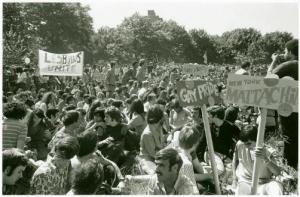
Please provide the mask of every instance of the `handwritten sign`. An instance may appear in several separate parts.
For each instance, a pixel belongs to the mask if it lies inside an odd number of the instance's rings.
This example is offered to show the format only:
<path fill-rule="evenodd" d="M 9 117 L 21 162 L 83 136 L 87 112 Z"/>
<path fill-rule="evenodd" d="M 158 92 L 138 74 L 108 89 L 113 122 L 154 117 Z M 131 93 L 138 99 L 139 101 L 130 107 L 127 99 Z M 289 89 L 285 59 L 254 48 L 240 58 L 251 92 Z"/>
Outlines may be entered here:
<path fill-rule="evenodd" d="M 182 67 L 182 69 L 183 73 L 188 74 L 193 74 L 199 76 L 206 76 L 208 74 L 209 68 L 208 66 L 204 65 L 194 64 L 190 63 L 188 64 L 184 64 Z"/>
<path fill-rule="evenodd" d="M 214 105 L 219 98 L 219 97 L 216 85 L 212 82 L 208 82 L 203 80 L 190 80 L 188 81 L 181 81 L 177 82 L 177 91 L 179 98 L 180 104 L 183 106 L 198 106 L 206 104 L 213 105 Z"/>
<path fill-rule="evenodd" d="M 63 76 L 82 76 L 83 74 L 83 69 L 84 53 L 83 51 L 74 53 L 62 54 L 58 54 L 50 53 L 45 51 L 39 50 L 39 65 L 40 75 L 44 75 Z"/>
<path fill-rule="evenodd" d="M 225 99 L 228 103 L 234 103 L 238 105 L 244 105 L 262 107 L 269 109 L 273 109 L 278 110 L 278 113 L 283 116 L 289 116 L 293 112 L 298 112 L 298 82 L 294 80 L 286 79 L 265 78 L 256 76 L 250 76 L 230 74 L 229 73 L 227 83 L 227 90 L 226 94 Z"/>

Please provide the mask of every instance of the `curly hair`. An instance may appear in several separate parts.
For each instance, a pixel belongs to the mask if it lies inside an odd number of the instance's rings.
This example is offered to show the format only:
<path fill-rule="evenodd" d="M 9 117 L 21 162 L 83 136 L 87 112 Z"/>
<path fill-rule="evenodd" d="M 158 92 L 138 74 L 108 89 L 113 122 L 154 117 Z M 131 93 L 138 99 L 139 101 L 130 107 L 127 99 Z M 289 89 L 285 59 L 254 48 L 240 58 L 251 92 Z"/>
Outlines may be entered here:
<path fill-rule="evenodd" d="M 27 112 L 26 108 L 24 103 L 18 102 L 14 102 L 10 103 L 5 103 L 3 107 L 3 113 L 6 118 L 16 119 L 19 120 L 24 118 Z"/>
<path fill-rule="evenodd" d="M 105 115 L 106 115 L 110 116 L 112 120 L 116 120 L 115 121 L 120 123 L 122 120 L 122 115 L 119 109 L 113 106 L 108 107 L 105 111 Z"/>
<path fill-rule="evenodd" d="M 3 165 L 3 169 L 2 167 L 3 172 L 5 171 L 7 167 L 10 167 L 10 170 L 7 175 L 9 176 L 13 173 L 14 169 L 18 167 L 19 166 L 27 166 L 28 162 L 28 160 L 25 156 L 21 151 L 21 150 L 14 148 L 10 149 L 8 149 L 3 151 L 2 155 Z"/>
<path fill-rule="evenodd" d="M 73 188 L 75 194 L 79 194 L 83 195 L 90 194 L 94 194 L 98 186 L 102 184 L 104 175 L 102 165 L 94 159 L 91 159 L 84 163 L 83 163 L 77 168 L 73 171 L 72 178 L 72 190 Z"/>

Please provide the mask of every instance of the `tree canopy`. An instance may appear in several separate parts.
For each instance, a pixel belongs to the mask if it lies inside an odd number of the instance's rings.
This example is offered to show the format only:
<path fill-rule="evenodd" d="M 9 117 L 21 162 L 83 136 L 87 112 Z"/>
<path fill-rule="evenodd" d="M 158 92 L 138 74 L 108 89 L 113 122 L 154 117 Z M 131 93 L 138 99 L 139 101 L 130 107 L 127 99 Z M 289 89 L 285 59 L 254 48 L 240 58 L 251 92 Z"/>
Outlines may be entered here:
<path fill-rule="evenodd" d="M 269 63 L 271 54 L 277 51 L 282 52 L 287 41 L 293 38 L 290 32 L 271 32 L 263 35 L 257 30 L 253 28 L 240 28 L 225 32 L 221 36 L 215 35 L 210 35 L 203 29 L 193 29 L 188 31 L 182 26 L 171 20 L 167 21 L 157 16 L 143 16 L 136 12 L 131 16 L 125 17 L 121 24 L 114 28 L 106 27 L 102 27 L 95 32 L 92 29 L 93 19 L 88 15 L 89 7 L 85 7 L 78 3 L 3 3 L 3 39 L 4 65 L 8 65 L 22 64 L 24 58 L 29 57 L 35 65 L 37 62 L 37 52 L 39 48 L 54 53 L 68 53 L 78 51 L 84 51 L 85 55 L 85 63 L 96 64 L 97 62 L 115 60 L 121 63 L 129 63 L 139 58 L 146 58 L 152 61 L 159 62 L 166 62 L 170 61 L 181 62 L 204 63 L 204 54 L 207 54 L 208 63 L 227 63 L 231 64 L 240 63 L 247 60 L 256 63 Z"/>

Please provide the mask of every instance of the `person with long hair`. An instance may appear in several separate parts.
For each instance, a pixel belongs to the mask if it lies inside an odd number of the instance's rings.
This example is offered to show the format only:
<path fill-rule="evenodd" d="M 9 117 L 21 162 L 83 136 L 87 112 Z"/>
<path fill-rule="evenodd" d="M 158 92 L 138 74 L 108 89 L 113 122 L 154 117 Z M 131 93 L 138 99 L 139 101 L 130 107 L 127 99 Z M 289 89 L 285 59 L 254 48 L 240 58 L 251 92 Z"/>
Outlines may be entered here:
<path fill-rule="evenodd" d="M 145 119 L 145 115 L 143 102 L 139 99 L 135 99 L 130 106 L 129 113 L 129 117 L 130 119 L 128 123 L 129 129 L 131 129 L 133 130 L 140 135 L 141 135 L 147 124 Z"/>

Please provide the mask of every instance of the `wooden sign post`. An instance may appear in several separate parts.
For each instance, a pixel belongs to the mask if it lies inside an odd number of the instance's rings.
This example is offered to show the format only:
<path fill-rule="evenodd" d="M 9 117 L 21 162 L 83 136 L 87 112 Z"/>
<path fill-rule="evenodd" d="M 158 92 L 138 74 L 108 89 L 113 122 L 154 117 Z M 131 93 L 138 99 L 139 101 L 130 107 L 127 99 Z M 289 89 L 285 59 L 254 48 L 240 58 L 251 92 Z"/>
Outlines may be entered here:
<path fill-rule="evenodd" d="M 208 149 L 209 154 L 212 168 L 214 181 L 215 185 L 216 194 L 221 195 L 220 185 L 218 175 L 218 169 L 217 169 L 215 160 L 214 155 L 215 155 L 214 152 L 213 144 L 211 134 L 209 122 L 207 112 L 206 106 L 205 104 L 201 106 L 201 108 L 203 120 L 205 130 L 205 134 L 207 143 Z"/>
<path fill-rule="evenodd" d="M 241 75 L 229 74 L 228 76 L 226 97 L 225 99 L 227 103 L 232 103 L 236 104 L 240 106 L 253 106 L 261 108 L 261 119 L 258 130 L 256 145 L 256 147 L 262 147 L 264 143 L 264 136 L 267 113 L 267 109 L 277 110 L 280 115 L 285 116 L 289 116 L 293 112 L 298 112 L 298 82 L 293 80 L 287 79 L 269 78 L 257 77 Z M 257 191 L 257 187 L 260 174 L 259 167 L 262 160 L 255 158 L 253 171 L 252 178 L 252 183 L 251 194 L 255 195 Z"/>
<path fill-rule="evenodd" d="M 197 80 L 191 80 L 189 81 L 181 81 L 177 82 L 177 90 L 181 106 L 201 106 L 202 114 L 205 130 L 206 139 L 208 148 L 209 155 L 210 157 L 214 180 L 216 193 L 219 195 L 221 195 L 220 185 L 218 175 L 218 170 L 216 166 L 215 157 L 210 128 L 208 117 L 207 113 L 206 104 L 213 105 L 218 98 L 218 95 L 216 87 L 213 83 Z"/>

